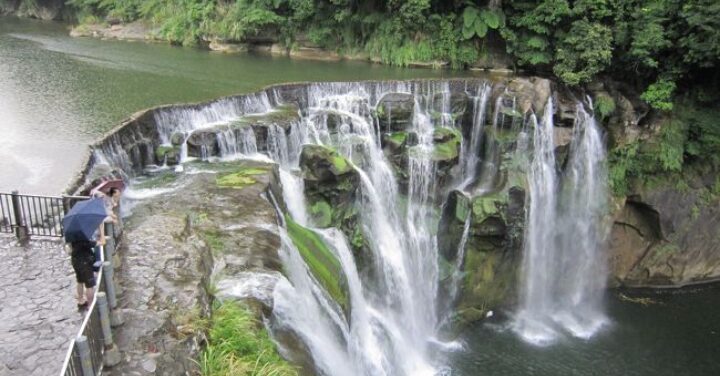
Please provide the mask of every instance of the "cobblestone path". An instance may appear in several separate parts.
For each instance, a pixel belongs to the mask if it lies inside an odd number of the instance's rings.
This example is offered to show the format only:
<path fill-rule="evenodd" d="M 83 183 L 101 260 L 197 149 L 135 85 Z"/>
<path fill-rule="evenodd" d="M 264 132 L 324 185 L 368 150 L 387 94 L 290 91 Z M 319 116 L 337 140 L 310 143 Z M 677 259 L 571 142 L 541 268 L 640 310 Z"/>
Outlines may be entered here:
<path fill-rule="evenodd" d="M 27 246 L 20 246 L 13 236 L 2 234 L 0 238 L 0 376 L 51 376 L 58 375 L 71 339 L 78 331 L 83 317 L 78 311 L 73 297 L 75 289 L 75 281 L 69 257 L 65 252 L 61 240 L 31 240 Z"/>

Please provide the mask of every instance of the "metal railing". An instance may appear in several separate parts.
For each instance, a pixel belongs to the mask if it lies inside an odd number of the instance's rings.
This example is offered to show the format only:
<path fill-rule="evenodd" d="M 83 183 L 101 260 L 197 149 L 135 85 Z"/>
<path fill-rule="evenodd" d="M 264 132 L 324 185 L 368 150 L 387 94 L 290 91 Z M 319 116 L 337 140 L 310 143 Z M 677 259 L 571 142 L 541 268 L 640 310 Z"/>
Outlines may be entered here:
<path fill-rule="evenodd" d="M 30 235 L 56 237 L 62 237 L 62 218 L 72 207 L 76 202 L 90 198 L 85 196 L 44 196 L 19 194 L 16 190 L 11 193 L 0 193 L 0 232 L 15 233 L 18 238 L 25 238 Z"/>
<path fill-rule="evenodd" d="M 113 341 L 111 327 L 122 324 L 122 319 L 117 312 L 112 311 L 117 307 L 117 298 L 113 275 L 114 271 L 113 258 L 120 233 L 115 231 L 112 223 L 105 223 L 105 231 L 108 235 L 106 245 L 100 249 L 103 265 L 97 273 L 96 284 L 97 290 L 76 337 L 70 343 L 61 371 L 59 376 L 93 376 L 100 375 L 105 365 L 112 365 L 119 362 L 119 353 Z M 113 359 L 107 359 L 106 356 L 111 350 L 113 354 Z"/>

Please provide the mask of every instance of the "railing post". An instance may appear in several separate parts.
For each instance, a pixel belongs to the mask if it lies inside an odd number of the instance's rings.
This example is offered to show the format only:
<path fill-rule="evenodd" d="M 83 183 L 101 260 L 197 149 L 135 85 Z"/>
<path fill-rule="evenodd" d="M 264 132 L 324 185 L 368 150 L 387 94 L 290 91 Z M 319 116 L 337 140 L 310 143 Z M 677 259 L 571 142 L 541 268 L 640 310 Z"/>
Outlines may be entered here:
<path fill-rule="evenodd" d="M 113 224 L 110 222 L 105 222 L 104 225 L 104 229 L 106 242 L 104 246 L 105 257 L 105 261 L 109 261 L 113 260 L 113 258 L 115 251 L 115 242 Z"/>
<path fill-rule="evenodd" d="M 101 326 L 103 334 L 104 343 L 105 347 L 105 351 L 103 359 L 104 365 L 110 367 L 118 364 L 121 361 L 119 349 L 114 344 L 112 335 L 110 317 L 109 309 L 106 294 L 105 292 L 99 292 L 97 295 L 97 301 L 100 317 Z"/>
<path fill-rule="evenodd" d="M 124 321 L 121 314 L 116 310 L 117 304 L 116 287 L 114 282 L 113 273 L 113 267 L 111 262 L 105 261 L 103 264 L 103 278 L 105 281 L 106 293 L 109 307 L 111 310 L 111 326 L 117 326 L 122 325 Z"/>
<path fill-rule="evenodd" d="M 67 214 L 70 210 L 71 208 L 70 201 L 70 197 L 63 195 L 62 198 L 62 200 L 63 214 Z"/>
<path fill-rule="evenodd" d="M 19 240 L 23 241 L 28 239 L 28 233 L 26 225 L 24 221 L 23 215 L 21 207 L 19 192 L 16 190 L 12 192 L 11 198 L 12 202 L 13 212 L 16 228 L 16 236 Z"/>
<path fill-rule="evenodd" d="M 103 279 L 105 280 L 105 284 L 107 297 L 108 302 L 111 309 L 115 309 L 117 305 L 116 294 L 113 278 L 113 269 L 111 261 L 105 261 L 103 264 Z"/>
<path fill-rule="evenodd" d="M 92 362 L 89 345 L 86 337 L 82 335 L 76 339 L 76 344 L 82 370 L 83 376 L 96 376 L 92 366 Z"/>

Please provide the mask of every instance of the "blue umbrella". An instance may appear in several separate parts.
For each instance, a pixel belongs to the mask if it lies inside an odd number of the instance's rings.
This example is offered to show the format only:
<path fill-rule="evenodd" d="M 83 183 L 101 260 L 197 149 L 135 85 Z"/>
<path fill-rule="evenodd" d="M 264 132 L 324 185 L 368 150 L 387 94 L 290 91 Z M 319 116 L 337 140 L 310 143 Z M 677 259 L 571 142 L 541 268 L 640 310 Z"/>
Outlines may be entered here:
<path fill-rule="evenodd" d="M 93 235 L 103 221 L 107 216 L 106 209 L 102 198 L 94 198 L 89 200 L 78 202 L 73 207 L 64 217 L 62 221 L 64 235 L 66 242 L 84 241 L 91 240 Z"/>

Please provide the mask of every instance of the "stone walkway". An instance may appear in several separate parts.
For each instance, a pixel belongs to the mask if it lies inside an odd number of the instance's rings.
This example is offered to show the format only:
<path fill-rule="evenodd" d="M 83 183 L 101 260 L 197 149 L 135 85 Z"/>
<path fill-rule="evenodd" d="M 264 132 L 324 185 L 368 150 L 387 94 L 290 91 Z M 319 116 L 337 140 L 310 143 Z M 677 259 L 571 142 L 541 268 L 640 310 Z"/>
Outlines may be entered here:
<path fill-rule="evenodd" d="M 75 284 L 74 276 L 69 257 L 66 253 L 60 240 L 31 240 L 27 246 L 20 246 L 13 236 L 0 233 L 0 376 L 53 376 L 59 373 L 71 339 L 79 329 L 83 316 L 77 309 L 74 298 Z"/>

